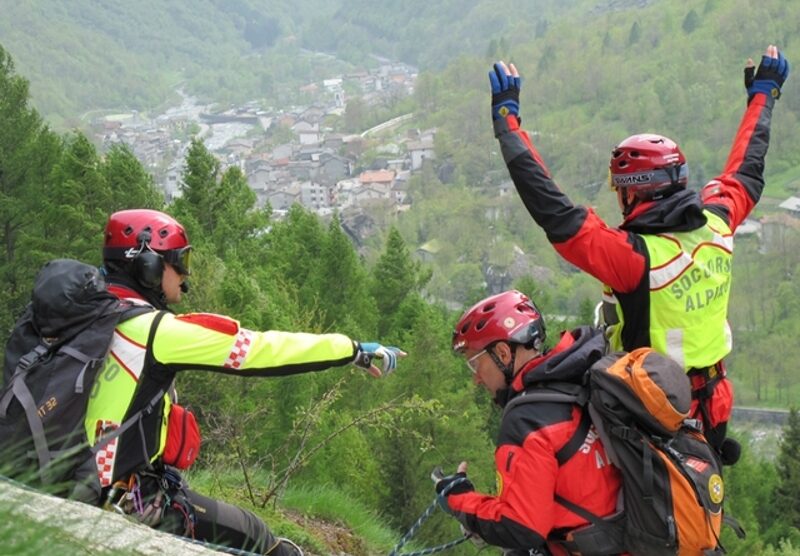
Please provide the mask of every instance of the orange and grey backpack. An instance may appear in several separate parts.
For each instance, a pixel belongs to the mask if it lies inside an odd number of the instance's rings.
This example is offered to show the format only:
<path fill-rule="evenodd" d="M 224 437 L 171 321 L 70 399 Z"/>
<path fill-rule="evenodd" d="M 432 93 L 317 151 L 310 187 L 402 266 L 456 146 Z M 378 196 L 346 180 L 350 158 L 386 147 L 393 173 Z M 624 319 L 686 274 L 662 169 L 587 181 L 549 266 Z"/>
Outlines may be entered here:
<path fill-rule="evenodd" d="M 560 543 L 570 552 L 589 556 L 625 552 L 635 556 L 710 556 L 724 554 L 719 539 L 723 518 L 724 487 L 721 461 L 703 436 L 700 422 L 688 418 L 691 400 L 691 389 L 688 377 L 679 364 L 649 348 L 640 348 L 628 353 L 621 352 L 607 355 L 593 364 L 585 377 L 586 384 L 577 390 L 544 383 L 541 388 L 530 389 L 513 400 L 513 404 L 541 401 L 562 401 L 582 405 L 590 418 L 556 456 L 561 465 L 573 456 L 587 435 L 589 422 L 593 425 L 610 460 L 620 470 L 623 485 L 620 512 L 611 518 L 597 516 L 573 502 L 556 495 L 555 501 L 591 523 L 560 538 L 547 540 Z"/>

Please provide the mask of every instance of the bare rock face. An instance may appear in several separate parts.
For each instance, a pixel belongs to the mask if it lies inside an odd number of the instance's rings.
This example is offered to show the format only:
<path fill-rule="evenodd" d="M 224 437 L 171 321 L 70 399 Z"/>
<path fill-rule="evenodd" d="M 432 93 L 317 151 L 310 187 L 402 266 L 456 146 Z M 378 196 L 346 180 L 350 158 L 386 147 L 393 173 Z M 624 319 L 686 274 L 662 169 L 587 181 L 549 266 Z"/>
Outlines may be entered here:
<path fill-rule="evenodd" d="M 217 555 L 220 553 L 168 534 L 160 532 L 132 521 L 126 517 L 85 504 L 67 500 L 29 490 L 4 481 L 0 481 L 0 508 L 8 509 L 11 513 L 51 528 L 54 527 L 63 530 L 63 537 L 81 544 L 90 554 L 134 553 L 138 555 L 209 556 Z"/>

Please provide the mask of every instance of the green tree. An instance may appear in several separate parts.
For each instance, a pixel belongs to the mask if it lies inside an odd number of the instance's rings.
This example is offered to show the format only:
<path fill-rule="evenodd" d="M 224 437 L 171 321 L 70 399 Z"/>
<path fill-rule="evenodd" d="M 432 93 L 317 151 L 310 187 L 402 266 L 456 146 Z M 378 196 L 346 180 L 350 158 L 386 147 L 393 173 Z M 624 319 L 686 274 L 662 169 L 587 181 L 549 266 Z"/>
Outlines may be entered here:
<path fill-rule="evenodd" d="M 198 242 L 201 236 L 205 242 L 211 238 L 218 222 L 214 206 L 217 201 L 215 195 L 221 170 L 219 161 L 208 151 L 201 139 L 194 138 L 188 152 L 181 186 L 182 196 L 174 202 L 176 215 L 181 222 L 188 228 L 189 236 L 193 241 Z M 195 226 L 199 229 L 191 229 Z"/>
<path fill-rule="evenodd" d="M 631 26 L 630 31 L 628 37 L 628 46 L 632 46 L 638 43 L 641 37 L 641 29 L 638 21 L 634 21 Z"/>
<path fill-rule="evenodd" d="M 325 232 L 317 217 L 296 203 L 290 209 L 283 221 L 274 223 L 268 237 L 269 244 L 263 264 L 268 264 L 287 283 L 298 291 L 302 290 L 308 294 L 299 297 L 298 301 L 307 313 L 313 311 L 317 304 L 319 290 L 313 288 L 310 282 L 321 255 Z"/>
<path fill-rule="evenodd" d="M 250 258 L 260 245 L 259 235 L 267 229 L 269 218 L 269 211 L 256 208 L 256 195 L 249 186 L 246 177 L 238 167 L 231 167 L 223 175 L 221 180 L 213 189 L 213 199 L 212 208 L 216 225 L 210 234 L 219 256 L 236 256 Z"/>
<path fill-rule="evenodd" d="M 378 331 L 381 336 L 385 335 L 393 326 L 394 320 L 399 308 L 411 293 L 418 292 L 430 279 L 430 272 L 421 277 L 419 263 L 412 260 L 410 253 L 405 242 L 397 229 L 393 226 L 389 232 L 383 252 L 372 270 L 372 295 L 376 301 L 378 311 L 381 316 Z"/>
<path fill-rule="evenodd" d="M 270 211 L 256 208 L 256 195 L 249 187 L 245 176 L 238 167 L 231 167 L 222 174 L 220 163 L 207 149 L 200 139 L 193 139 L 188 153 L 182 188 L 183 196 L 174 202 L 174 209 L 180 221 L 184 223 L 193 242 L 208 244 L 219 257 L 245 257 L 252 261 L 260 259 L 259 253 L 263 244 L 259 236 L 267 229 Z"/>
<path fill-rule="evenodd" d="M 367 125 L 368 109 L 362 98 L 355 97 L 348 100 L 345 110 L 344 119 L 345 131 L 355 133 L 364 131 Z"/>
<path fill-rule="evenodd" d="M 427 305 L 421 308 L 412 326 L 400 333 L 401 344 L 409 353 L 402 363 L 406 369 L 414 369 L 413 373 L 398 372 L 390 377 L 390 382 L 372 395 L 406 398 L 413 396 L 431 404 L 432 412 L 404 415 L 392 430 L 373 439 L 384 488 L 381 501 L 381 511 L 398 527 L 409 527 L 434 494 L 429 475 L 434 466 L 440 465 L 448 472 L 453 472 L 460 461 L 467 460 L 470 464 L 469 474 L 478 488 L 485 492 L 492 490 L 495 474 L 490 454 L 494 451 L 489 437 L 483 430 L 492 403 L 484 396 L 476 392 L 463 361 L 453 357 L 450 348 L 453 319 L 449 314 L 433 306 Z M 449 520 L 435 521 L 423 528 L 422 538 L 430 542 L 453 536 L 453 524 Z"/>
<path fill-rule="evenodd" d="M 691 34 L 699 27 L 700 23 L 700 18 L 695 10 L 691 9 L 686 15 L 684 19 L 682 24 L 682 28 L 686 34 Z"/>
<path fill-rule="evenodd" d="M 126 144 L 118 144 L 111 147 L 105 155 L 101 169 L 103 175 L 112 195 L 111 206 L 112 211 L 136 208 L 146 208 L 160 210 L 164 208 L 164 195 L 156 186 L 152 175 L 148 173 Z"/>
<path fill-rule="evenodd" d="M 42 250 L 57 256 L 68 256 L 95 263 L 100 262 L 103 229 L 112 205 L 111 192 L 101 171 L 100 158 L 94 146 L 85 135 L 78 133 L 68 137 L 60 160 L 53 170 L 52 179 L 41 207 L 42 235 L 38 238 Z"/>
<path fill-rule="evenodd" d="M 29 88 L 27 80 L 15 73 L 15 66 L 9 54 L 0 45 L 0 154 L 0 284 L 0 330 L 7 331 L 15 317 L 24 306 L 29 291 L 28 287 L 43 258 L 20 248 L 26 237 L 38 234 L 41 221 L 39 217 L 42 200 L 46 199 L 45 190 L 50 181 L 50 173 L 60 157 L 61 149 L 60 141 L 44 124 L 35 109 L 29 107 Z"/>
<path fill-rule="evenodd" d="M 776 464 L 778 472 L 778 485 L 774 493 L 774 501 L 777 517 L 780 521 L 796 529 L 800 529 L 800 414 L 796 408 L 792 408 L 789 414 L 789 418 L 784 430 L 779 453 Z"/>
<path fill-rule="evenodd" d="M 309 285 L 320 297 L 320 307 L 325 315 L 323 327 L 327 330 L 336 330 L 355 335 L 373 335 L 377 318 L 374 299 L 370 296 L 368 276 L 355 251 L 348 237 L 341 228 L 341 223 L 337 214 L 331 221 L 317 261 L 308 284 L 301 288 L 302 293 Z"/>

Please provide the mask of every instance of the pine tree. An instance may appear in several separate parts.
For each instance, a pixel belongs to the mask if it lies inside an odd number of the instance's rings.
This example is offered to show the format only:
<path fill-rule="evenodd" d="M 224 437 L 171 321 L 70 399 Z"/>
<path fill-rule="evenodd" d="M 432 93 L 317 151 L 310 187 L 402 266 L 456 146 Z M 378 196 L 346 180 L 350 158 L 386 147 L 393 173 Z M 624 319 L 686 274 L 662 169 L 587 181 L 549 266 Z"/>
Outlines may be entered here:
<path fill-rule="evenodd" d="M 321 253 L 309 282 L 319 295 L 321 307 L 325 315 L 325 327 L 330 330 L 342 331 L 351 335 L 374 335 L 375 325 L 378 315 L 368 287 L 368 276 L 349 239 L 342 229 L 338 214 L 330 222 Z"/>
<path fill-rule="evenodd" d="M 111 191 L 100 168 L 100 158 L 94 146 L 84 134 L 77 133 L 67 138 L 60 161 L 53 170 L 52 181 L 48 186 L 45 198 L 41 202 L 42 235 L 39 241 L 42 249 L 50 252 L 54 256 L 68 256 L 89 262 L 100 263 L 103 228 L 113 205 Z"/>
<path fill-rule="evenodd" d="M 628 46 L 632 46 L 639 42 L 641 35 L 641 30 L 638 21 L 634 21 L 632 25 L 629 33 L 628 42 Z"/>
<path fill-rule="evenodd" d="M 179 220 L 186 226 L 192 241 L 198 242 L 200 237 L 204 241 L 210 238 L 217 225 L 216 216 L 214 212 L 215 194 L 221 170 L 219 161 L 210 153 L 200 139 L 194 138 L 192 142 L 187 155 L 181 188 L 182 196 L 174 202 L 174 211 Z"/>
<path fill-rule="evenodd" d="M 795 528 L 800 529 L 800 413 L 794 408 L 790 411 L 788 420 L 784 429 L 776 464 L 778 471 L 778 485 L 775 491 L 774 504 L 777 513 L 778 519 Z"/>
<path fill-rule="evenodd" d="M 137 208 L 146 208 L 158 210 L 164 210 L 164 196 L 156 186 L 152 175 L 148 173 L 127 145 L 118 145 L 111 146 L 104 158 L 101 170 L 111 191 L 112 199 L 112 211 Z"/>
<path fill-rule="evenodd" d="M 268 212 L 256 208 L 256 195 L 249 186 L 246 177 L 238 167 L 231 167 L 223 175 L 218 185 L 214 187 L 212 209 L 216 227 L 211 233 L 217 254 L 226 257 L 237 256 L 247 263 L 251 258 L 259 243 L 256 238 L 268 225 Z"/>
<path fill-rule="evenodd" d="M 283 221 L 274 223 L 268 238 L 269 242 L 266 263 L 287 283 L 297 290 L 309 291 L 307 287 L 315 267 L 319 264 L 325 233 L 317 217 L 296 203 L 290 209 Z M 301 295 L 298 301 L 304 304 L 306 310 L 316 306 L 317 302 L 316 294 L 309 297 Z"/>
<path fill-rule="evenodd" d="M 0 327 L 3 343 L 14 319 L 23 309 L 28 297 L 31 281 L 46 257 L 23 247 L 28 237 L 41 237 L 39 215 L 46 185 L 50 180 L 51 171 L 61 155 L 60 139 L 46 127 L 37 112 L 29 106 L 29 89 L 27 80 L 15 73 L 13 60 L 4 49 L 0 47 L 0 144 Z"/>
<path fill-rule="evenodd" d="M 430 272 L 423 273 L 418 262 L 413 261 L 405 242 L 397 229 L 392 227 L 389 232 L 384 250 L 373 269 L 371 290 L 381 317 L 378 330 L 379 335 L 383 336 L 397 324 L 396 319 L 400 308 L 412 293 L 417 293 L 427 283 L 431 276 Z"/>
<path fill-rule="evenodd" d="M 692 8 L 686 15 L 682 24 L 682 28 L 686 34 L 690 34 L 698 28 L 700 24 L 700 19 L 696 11 Z"/>

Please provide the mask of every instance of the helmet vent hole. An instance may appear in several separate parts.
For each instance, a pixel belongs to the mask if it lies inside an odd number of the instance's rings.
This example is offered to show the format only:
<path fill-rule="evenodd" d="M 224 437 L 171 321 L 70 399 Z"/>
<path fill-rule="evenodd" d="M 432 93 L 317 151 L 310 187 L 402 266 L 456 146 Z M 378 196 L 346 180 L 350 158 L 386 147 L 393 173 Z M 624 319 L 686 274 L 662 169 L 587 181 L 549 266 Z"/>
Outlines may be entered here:
<path fill-rule="evenodd" d="M 491 303 L 484 306 L 483 311 L 484 312 L 490 312 L 494 310 L 496 306 L 495 303 Z"/>
<path fill-rule="evenodd" d="M 129 225 L 123 230 L 123 234 L 127 236 L 133 233 L 133 227 Z"/>
<path fill-rule="evenodd" d="M 480 331 L 481 330 L 486 326 L 487 322 L 487 320 L 486 319 L 482 319 L 476 324 L 475 329 L 476 331 Z"/>
<path fill-rule="evenodd" d="M 472 322 L 466 322 L 461 328 L 460 332 L 461 334 L 465 334 L 468 330 L 471 323 Z"/>
<path fill-rule="evenodd" d="M 642 154 L 638 151 L 631 151 L 630 153 L 630 157 L 633 158 L 639 158 L 641 155 Z"/>
<path fill-rule="evenodd" d="M 624 168 L 628 166 L 628 162 L 624 160 L 619 162 L 619 166 L 620 168 Z"/>
<path fill-rule="evenodd" d="M 164 228 L 159 231 L 159 235 L 161 238 L 165 238 L 168 235 L 169 231 L 165 228 Z"/>

